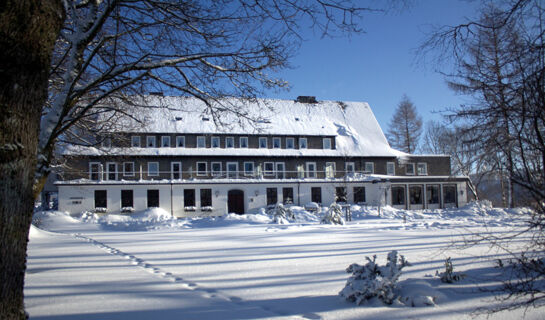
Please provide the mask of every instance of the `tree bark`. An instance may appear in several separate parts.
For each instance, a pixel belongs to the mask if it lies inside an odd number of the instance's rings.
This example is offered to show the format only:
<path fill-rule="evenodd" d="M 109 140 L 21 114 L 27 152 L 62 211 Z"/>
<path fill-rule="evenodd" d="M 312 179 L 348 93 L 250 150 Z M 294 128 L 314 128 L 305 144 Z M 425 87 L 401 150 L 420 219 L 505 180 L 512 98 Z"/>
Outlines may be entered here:
<path fill-rule="evenodd" d="M 26 252 L 34 202 L 33 189 L 37 155 L 37 147 L 41 113 L 47 97 L 48 77 L 51 53 L 64 18 L 64 10 L 60 0 L 7 0 L 0 3 L 0 319 L 26 319 L 23 296 L 24 274 L 26 267 Z"/>

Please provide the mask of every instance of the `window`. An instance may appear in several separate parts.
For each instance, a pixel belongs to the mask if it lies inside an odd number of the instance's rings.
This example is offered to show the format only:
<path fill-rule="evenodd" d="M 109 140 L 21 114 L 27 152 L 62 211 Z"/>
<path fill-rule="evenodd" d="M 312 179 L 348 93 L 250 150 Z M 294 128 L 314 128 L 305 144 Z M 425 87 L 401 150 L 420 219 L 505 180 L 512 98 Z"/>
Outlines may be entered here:
<path fill-rule="evenodd" d="M 206 176 L 207 174 L 207 162 L 197 162 L 197 175 L 200 176 Z"/>
<path fill-rule="evenodd" d="M 141 140 L 140 136 L 132 136 L 131 139 L 131 146 L 134 147 L 140 147 L 141 145 Z"/>
<path fill-rule="evenodd" d="M 124 162 L 123 165 L 123 175 L 126 176 L 134 176 L 134 162 Z"/>
<path fill-rule="evenodd" d="M 234 137 L 226 137 L 225 140 L 225 147 L 228 148 L 234 148 Z"/>
<path fill-rule="evenodd" d="M 106 148 L 110 148 L 112 146 L 112 142 L 111 137 L 105 137 L 102 141 L 102 147 Z"/>
<path fill-rule="evenodd" d="M 316 178 L 316 163 L 314 162 L 307 162 L 306 165 L 307 178 Z"/>
<path fill-rule="evenodd" d="M 365 162 L 364 173 L 368 173 L 370 174 L 374 173 L 374 163 L 372 162 Z"/>
<path fill-rule="evenodd" d="M 90 162 L 89 165 L 89 179 L 92 180 L 102 180 L 101 164 L 98 162 Z"/>
<path fill-rule="evenodd" d="M 220 138 L 218 137 L 211 137 L 211 147 L 214 148 L 220 148 Z"/>
<path fill-rule="evenodd" d="M 411 185 L 413 186 L 409 186 L 409 200 L 411 205 L 419 205 L 423 204 L 422 190 L 422 186 L 418 185 Z"/>
<path fill-rule="evenodd" d="M 331 138 L 323 138 L 323 149 L 331 149 L 332 147 L 331 142 Z"/>
<path fill-rule="evenodd" d="M 355 172 L 355 166 L 354 162 L 346 162 L 345 165 L 345 170 L 346 174 L 351 174 Z"/>
<path fill-rule="evenodd" d="M 250 175 L 250 176 L 254 175 L 254 162 L 244 162 L 244 174 L 246 175 Z"/>
<path fill-rule="evenodd" d="M 322 200 L 321 191 L 321 187 L 312 187 L 311 190 L 311 201 L 316 203 L 321 204 Z"/>
<path fill-rule="evenodd" d="M 365 203 L 366 201 L 365 187 L 354 187 L 353 189 L 354 199 L 354 203 L 358 204 L 359 203 Z"/>
<path fill-rule="evenodd" d="M 267 148 L 267 138 L 265 137 L 259 137 L 259 148 Z"/>
<path fill-rule="evenodd" d="M 276 165 L 276 178 L 280 179 L 284 179 L 285 177 L 285 163 L 283 162 L 277 162 Z"/>
<path fill-rule="evenodd" d="M 221 176 L 222 172 L 222 163 L 220 162 L 212 162 L 211 165 L 211 172 L 212 176 Z"/>
<path fill-rule="evenodd" d="M 206 207 L 212 207 L 212 189 L 200 189 L 200 206 L 201 208 Z"/>
<path fill-rule="evenodd" d="M 184 189 L 184 206 L 187 210 L 188 207 L 195 207 L 195 189 Z"/>
<path fill-rule="evenodd" d="M 121 206 L 122 208 L 126 208 L 133 207 L 133 190 L 121 190 Z"/>
<path fill-rule="evenodd" d="M 266 175 L 271 176 L 269 175 L 274 175 L 274 163 L 272 162 L 265 162 L 264 165 L 264 175 Z"/>
<path fill-rule="evenodd" d="M 395 175 L 395 163 L 393 162 L 387 162 L 387 175 Z"/>
<path fill-rule="evenodd" d="M 239 140 L 239 147 L 242 148 L 248 148 L 248 137 L 240 137 Z"/>
<path fill-rule="evenodd" d="M 303 165 L 302 164 L 298 164 L 297 167 L 297 176 L 299 179 L 303 179 L 305 176 L 305 169 Z"/>
<path fill-rule="evenodd" d="M 95 208 L 107 208 L 107 191 L 105 190 L 95 190 L 94 192 L 94 196 Z"/>
<path fill-rule="evenodd" d="M 277 197 L 277 188 L 267 188 L 266 191 L 267 201 L 267 205 L 274 205 L 278 202 Z"/>
<path fill-rule="evenodd" d="M 426 188 L 426 195 L 427 203 L 430 204 L 439 204 L 439 185 L 427 185 Z"/>
<path fill-rule="evenodd" d="M 335 162 L 326 162 L 325 167 L 325 177 L 328 178 L 334 178 L 335 176 Z"/>
<path fill-rule="evenodd" d="M 238 176 L 238 162 L 227 162 L 226 165 L 226 173 L 228 178 L 237 178 Z"/>
<path fill-rule="evenodd" d="M 406 174 L 409 175 L 414 175 L 415 173 L 415 164 L 413 163 L 410 163 L 406 164 Z"/>
<path fill-rule="evenodd" d="M 177 180 L 182 178 L 182 167 L 181 162 L 171 162 L 171 179 Z"/>
<path fill-rule="evenodd" d="M 294 138 L 286 138 L 286 149 L 294 149 Z"/>
<path fill-rule="evenodd" d="M 335 201 L 338 202 L 347 202 L 347 195 L 346 188 L 344 187 L 336 187 L 335 190 Z"/>
<path fill-rule="evenodd" d="M 118 176 L 117 175 L 117 163 L 113 162 L 110 162 L 106 164 L 106 171 L 107 180 L 117 180 Z"/>
<path fill-rule="evenodd" d="M 146 147 L 155 147 L 156 145 L 156 137 L 154 136 L 147 136 L 146 139 Z"/>
<path fill-rule="evenodd" d="M 307 149 L 307 138 L 299 138 L 299 149 Z"/>
<path fill-rule="evenodd" d="M 205 136 L 198 136 L 197 139 L 197 148 L 204 148 L 206 147 L 206 143 Z"/>
<path fill-rule="evenodd" d="M 392 186 L 391 189 L 392 201 L 392 205 L 404 205 L 405 203 L 405 187 L 403 186 Z"/>
<path fill-rule="evenodd" d="M 170 141 L 170 136 L 162 136 L 161 139 L 161 146 L 164 147 L 169 147 L 171 146 Z"/>
<path fill-rule="evenodd" d="M 147 207 L 150 208 L 159 207 L 159 190 L 155 189 L 150 189 L 148 190 L 147 191 Z"/>
<path fill-rule="evenodd" d="M 273 148 L 278 149 L 276 148 L 281 148 L 281 138 L 277 137 L 274 137 L 272 141 L 273 141 Z"/>
<path fill-rule="evenodd" d="M 444 185 L 443 188 L 443 201 L 445 205 L 448 204 L 455 204 L 456 202 L 456 194 L 457 190 L 456 189 L 456 185 Z"/>
<path fill-rule="evenodd" d="M 427 163 L 418 163 L 417 166 L 417 171 L 418 175 L 427 175 Z"/>
<path fill-rule="evenodd" d="M 159 174 L 159 163 L 157 162 L 148 162 L 148 176 L 158 176 Z"/>
<path fill-rule="evenodd" d="M 179 147 L 184 148 L 185 146 L 185 137 L 183 136 L 176 136 L 176 146 Z"/>
<path fill-rule="evenodd" d="M 282 189 L 283 197 L 283 203 L 286 204 L 293 204 L 294 196 L 293 188 L 284 188 Z"/>

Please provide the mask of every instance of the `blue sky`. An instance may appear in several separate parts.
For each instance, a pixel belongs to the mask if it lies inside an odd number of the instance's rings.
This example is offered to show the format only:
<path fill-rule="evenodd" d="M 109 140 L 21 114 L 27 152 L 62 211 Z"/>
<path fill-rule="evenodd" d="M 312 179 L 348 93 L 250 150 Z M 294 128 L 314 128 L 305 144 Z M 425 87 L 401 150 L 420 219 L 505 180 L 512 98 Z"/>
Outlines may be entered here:
<path fill-rule="evenodd" d="M 434 70 L 441 68 L 448 68 L 448 65 L 423 65 L 416 62 L 415 50 L 425 38 L 425 32 L 433 26 L 452 25 L 464 22 L 467 18 L 474 17 L 479 2 L 447 0 L 412 0 L 408 9 L 387 14 L 367 14 L 362 25 L 367 33 L 349 38 L 324 39 L 309 33 L 298 54 L 291 62 L 295 69 L 283 71 L 279 76 L 291 83 L 291 91 L 275 93 L 271 92 L 268 97 L 273 98 L 292 99 L 300 95 L 316 96 L 318 100 L 365 101 L 369 103 L 385 133 L 393 111 L 405 93 L 412 100 L 425 122 L 431 119 L 440 120 L 440 115 L 434 112 L 468 101 L 466 97 L 458 96 L 447 87 L 443 77 Z"/>

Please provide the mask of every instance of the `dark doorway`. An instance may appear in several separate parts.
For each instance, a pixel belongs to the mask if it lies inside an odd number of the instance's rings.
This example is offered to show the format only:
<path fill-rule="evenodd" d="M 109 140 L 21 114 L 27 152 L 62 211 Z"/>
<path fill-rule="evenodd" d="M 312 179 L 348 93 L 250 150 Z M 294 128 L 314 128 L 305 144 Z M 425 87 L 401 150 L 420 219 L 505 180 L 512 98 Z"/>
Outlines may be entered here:
<path fill-rule="evenodd" d="M 231 190 L 229 191 L 228 192 L 228 212 L 231 213 L 244 214 L 244 192 L 241 190 Z"/>

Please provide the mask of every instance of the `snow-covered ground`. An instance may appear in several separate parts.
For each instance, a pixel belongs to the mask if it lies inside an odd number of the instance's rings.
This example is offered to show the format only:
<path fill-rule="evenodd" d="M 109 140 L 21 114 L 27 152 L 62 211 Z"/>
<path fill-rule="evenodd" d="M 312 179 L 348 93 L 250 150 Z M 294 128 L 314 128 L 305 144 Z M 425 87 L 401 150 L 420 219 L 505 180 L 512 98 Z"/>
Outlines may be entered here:
<path fill-rule="evenodd" d="M 353 220 L 345 225 L 325 225 L 319 223 L 322 214 L 315 215 L 293 206 L 296 221 L 281 225 L 272 223 L 273 217 L 265 214 L 247 215 L 232 215 L 216 218 L 172 219 L 163 210 L 155 209 L 129 216 L 84 214 L 75 218 L 60 212 L 40 212 L 35 214 L 35 226 L 31 228 L 25 288 L 25 305 L 32 319 L 389 319 L 461 319 L 486 318 L 487 314 L 474 314 L 478 308 L 491 308 L 502 304 L 487 289 L 495 289 L 505 277 L 495 265 L 496 261 L 508 257 L 484 245 L 462 249 L 457 247 L 476 233 L 500 235 L 520 227 L 530 211 L 522 209 L 508 210 L 491 208 L 484 203 L 473 203 L 463 208 L 443 210 L 409 211 L 382 208 L 380 217 L 376 208 L 353 207 Z M 398 292 L 406 297 L 429 296 L 435 300 L 435 306 L 410 307 L 398 305 L 386 306 L 376 299 L 359 306 L 338 297 L 349 276 L 345 269 L 352 263 L 364 264 L 366 256 L 377 255 L 377 261 L 383 264 L 392 249 L 403 255 L 412 265 L 403 269 Z M 492 314 L 491 319 L 543 319 L 543 309 L 527 309 Z M 444 271 L 444 261 L 451 256 L 455 272 L 465 273 L 466 278 L 452 284 L 443 284 L 435 273 Z"/>

